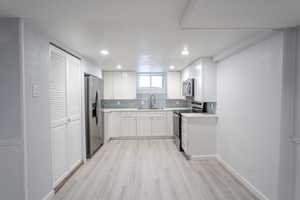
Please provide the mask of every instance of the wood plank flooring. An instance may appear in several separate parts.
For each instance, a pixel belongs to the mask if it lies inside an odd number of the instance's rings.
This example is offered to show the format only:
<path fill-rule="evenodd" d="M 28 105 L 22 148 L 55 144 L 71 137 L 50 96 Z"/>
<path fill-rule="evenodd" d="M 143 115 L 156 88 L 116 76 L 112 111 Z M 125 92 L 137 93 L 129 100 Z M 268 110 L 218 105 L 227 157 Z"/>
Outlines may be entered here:
<path fill-rule="evenodd" d="M 104 146 L 87 164 L 82 167 L 75 173 L 55 196 L 54 200 L 252 200 L 257 199 L 235 179 L 215 160 L 191 161 L 187 161 L 183 155 L 178 151 L 174 145 L 172 140 L 157 140 L 114 140 Z"/>

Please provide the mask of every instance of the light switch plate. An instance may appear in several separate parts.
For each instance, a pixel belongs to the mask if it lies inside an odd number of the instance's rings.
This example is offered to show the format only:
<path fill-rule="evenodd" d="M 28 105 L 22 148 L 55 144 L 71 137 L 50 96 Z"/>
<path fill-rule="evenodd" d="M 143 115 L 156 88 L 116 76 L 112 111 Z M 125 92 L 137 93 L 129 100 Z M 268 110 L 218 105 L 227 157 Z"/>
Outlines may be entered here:
<path fill-rule="evenodd" d="M 35 84 L 33 85 L 32 86 L 32 97 L 38 97 L 39 95 L 39 86 Z"/>

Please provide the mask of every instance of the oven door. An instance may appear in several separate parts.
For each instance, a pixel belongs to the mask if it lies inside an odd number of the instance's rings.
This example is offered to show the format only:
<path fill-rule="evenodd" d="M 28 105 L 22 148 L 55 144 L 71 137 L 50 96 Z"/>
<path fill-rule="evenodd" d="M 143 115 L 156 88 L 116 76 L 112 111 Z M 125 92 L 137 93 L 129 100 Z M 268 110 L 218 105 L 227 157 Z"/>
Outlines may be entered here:
<path fill-rule="evenodd" d="M 175 113 L 174 111 L 173 116 L 173 124 L 174 138 L 174 142 L 176 146 L 179 151 L 182 151 L 181 142 L 181 117 L 179 113 Z"/>
<path fill-rule="evenodd" d="M 179 137 L 180 135 L 180 115 L 177 113 L 173 113 L 173 129 L 174 135 L 175 137 Z"/>

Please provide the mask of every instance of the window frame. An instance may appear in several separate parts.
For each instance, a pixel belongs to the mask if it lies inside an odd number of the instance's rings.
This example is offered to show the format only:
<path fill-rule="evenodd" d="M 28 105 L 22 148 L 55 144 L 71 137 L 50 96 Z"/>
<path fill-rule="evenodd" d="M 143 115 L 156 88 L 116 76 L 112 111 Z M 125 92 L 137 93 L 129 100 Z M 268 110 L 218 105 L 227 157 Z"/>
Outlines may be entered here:
<path fill-rule="evenodd" d="M 165 73 L 137 73 L 137 89 L 138 93 L 165 93 L 166 87 L 166 78 Z M 150 87 L 140 87 L 140 76 L 149 76 L 150 78 Z M 152 77 L 154 76 L 160 76 L 162 79 L 162 87 L 152 87 Z"/>

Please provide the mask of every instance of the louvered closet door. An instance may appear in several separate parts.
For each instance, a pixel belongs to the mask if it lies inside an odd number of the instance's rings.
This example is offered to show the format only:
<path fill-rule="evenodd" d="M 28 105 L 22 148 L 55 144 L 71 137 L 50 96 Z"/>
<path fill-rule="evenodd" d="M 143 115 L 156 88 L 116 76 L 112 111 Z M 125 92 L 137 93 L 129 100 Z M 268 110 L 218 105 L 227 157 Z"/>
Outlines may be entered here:
<path fill-rule="evenodd" d="M 67 106 L 68 110 L 68 120 L 69 118 L 68 127 L 68 140 L 69 144 L 68 148 L 69 158 L 69 165 L 72 171 L 82 160 L 82 145 L 81 140 L 82 142 L 81 133 L 81 79 L 80 60 L 77 59 L 71 56 L 68 57 L 67 78 L 67 86 L 68 90 L 67 94 L 68 102 Z"/>
<path fill-rule="evenodd" d="M 50 92 L 49 96 L 50 100 L 51 127 L 52 147 L 52 157 L 53 173 L 54 185 L 56 185 L 67 175 L 69 166 L 68 165 L 68 152 L 67 148 L 68 144 L 67 127 L 67 122 L 66 95 L 66 84 L 67 62 L 67 58 L 64 53 L 52 48 L 50 50 L 50 58 L 51 62 L 50 73 Z"/>

